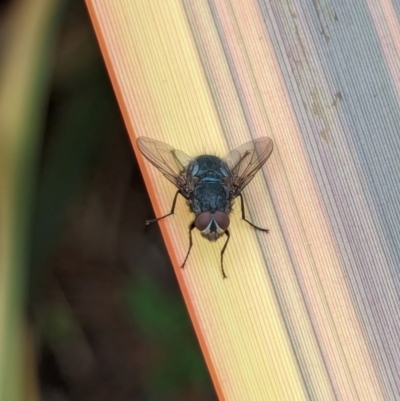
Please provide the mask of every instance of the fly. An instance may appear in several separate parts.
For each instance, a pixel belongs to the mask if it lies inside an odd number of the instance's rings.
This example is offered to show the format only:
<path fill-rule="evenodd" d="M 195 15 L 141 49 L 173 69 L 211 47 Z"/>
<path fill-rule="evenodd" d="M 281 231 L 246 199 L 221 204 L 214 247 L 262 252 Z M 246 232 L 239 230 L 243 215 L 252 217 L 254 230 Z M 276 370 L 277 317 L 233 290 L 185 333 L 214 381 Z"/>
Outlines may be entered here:
<path fill-rule="evenodd" d="M 223 278 L 227 277 L 224 270 L 223 257 L 230 238 L 230 233 L 228 229 L 230 222 L 229 215 L 232 209 L 232 202 L 239 196 L 241 203 L 241 218 L 256 229 L 268 233 L 268 229 L 258 227 L 247 219 L 245 214 L 242 191 L 249 183 L 267 160 L 273 151 L 273 140 L 267 137 L 262 137 L 246 143 L 231 151 L 222 159 L 212 155 L 203 155 L 193 158 L 163 142 L 145 137 L 138 137 L 137 142 L 138 148 L 148 161 L 161 171 L 164 176 L 178 188 L 173 200 L 171 211 L 162 217 L 146 221 L 147 225 L 158 221 L 174 214 L 177 198 L 179 194 L 184 197 L 190 210 L 195 216 L 189 227 L 189 248 L 181 268 L 184 268 L 193 244 L 192 237 L 192 232 L 195 227 L 200 231 L 201 235 L 211 241 L 215 241 L 223 236 L 227 237 L 220 254 L 221 268 Z"/>

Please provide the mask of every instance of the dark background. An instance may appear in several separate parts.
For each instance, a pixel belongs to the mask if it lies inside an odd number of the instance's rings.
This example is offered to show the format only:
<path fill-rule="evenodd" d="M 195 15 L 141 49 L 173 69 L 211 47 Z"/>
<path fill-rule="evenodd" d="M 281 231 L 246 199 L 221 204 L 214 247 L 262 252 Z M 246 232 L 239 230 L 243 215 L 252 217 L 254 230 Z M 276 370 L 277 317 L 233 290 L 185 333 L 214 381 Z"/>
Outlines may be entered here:
<path fill-rule="evenodd" d="M 217 400 L 157 225 L 146 228 L 145 219 L 154 215 L 138 168 L 84 3 L 70 0 L 65 8 L 60 28 L 55 59 L 48 62 L 53 66 L 52 83 L 49 94 L 46 128 L 43 136 L 38 168 L 29 283 L 28 314 L 35 333 L 39 377 L 42 396 L 44 401 L 121 401 L 184 400 L 190 401 Z M 1 12 L 4 17 L 13 1 L 1 1 Z"/>

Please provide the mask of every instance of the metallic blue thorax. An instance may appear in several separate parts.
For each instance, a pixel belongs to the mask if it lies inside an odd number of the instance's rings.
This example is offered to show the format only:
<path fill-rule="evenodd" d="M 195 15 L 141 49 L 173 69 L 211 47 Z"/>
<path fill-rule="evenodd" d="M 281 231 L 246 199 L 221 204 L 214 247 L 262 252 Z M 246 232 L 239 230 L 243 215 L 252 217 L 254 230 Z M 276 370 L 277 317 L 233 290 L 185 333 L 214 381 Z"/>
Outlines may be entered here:
<path fill-rule="evenodd" d="M 228 214 L 231 210 L 229 190 L 226 183 L 229 178 L 229 170 L 225 162 L 216 156 L 208 155 L 203 155 L 194 159 L 190 165 L 188 171 L 189 176 L 193 186 L 193 197 L 189 205 L 193 212 L 197 214 L 205 211 L 209 211 L 213 213 L 218 210 Z"/>

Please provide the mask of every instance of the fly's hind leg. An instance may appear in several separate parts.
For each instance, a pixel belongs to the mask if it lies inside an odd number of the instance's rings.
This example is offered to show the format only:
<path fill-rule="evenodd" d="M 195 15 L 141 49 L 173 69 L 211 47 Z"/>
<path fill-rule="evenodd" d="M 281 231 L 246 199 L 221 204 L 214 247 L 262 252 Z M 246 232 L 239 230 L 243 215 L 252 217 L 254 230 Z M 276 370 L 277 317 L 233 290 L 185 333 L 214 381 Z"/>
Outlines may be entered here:
<path fill-rule="evenodd" d="M 173 200 L 172 207 L 170 213 L 167 214 L 161 217 L 149 220 L 146 220 L 146 224 L 147 226 L 158 221 L 163 219 L 169 216 L 174 214 L 175 206 L 176 206 L 177 198 L 180 193 L 180 191 L 178 190 L 175 195 Z"/>
<path fill-rule="evenodd" d="M 241 202 L 241 216 L 244 221 L 245 221 L 254 228 L 261 231 L 268 233 L 269 231 L 269 229 L 262 228 L 258 226 L 257 226 L 248 220 L 245 216 L 244 203 L 242 194 L 239 194 L 239 195 Z"/>

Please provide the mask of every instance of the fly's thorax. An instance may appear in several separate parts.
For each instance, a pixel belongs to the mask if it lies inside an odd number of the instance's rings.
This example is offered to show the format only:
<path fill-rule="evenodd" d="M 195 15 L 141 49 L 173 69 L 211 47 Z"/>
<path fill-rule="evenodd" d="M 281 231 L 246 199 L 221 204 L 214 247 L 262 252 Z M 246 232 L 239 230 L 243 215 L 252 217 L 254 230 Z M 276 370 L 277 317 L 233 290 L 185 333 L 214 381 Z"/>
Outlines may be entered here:
<path fill-rule="evenodd" d="M 231 177 L 229 168 L 223 160 L 213 155 L 202 155 L 195 158 L 189 165 L 187 171 L 187 180 L 190 184 L 193 199 L 194 199 L 193 211 L 196 213 L 207 210 L 223 210 L 228 205 L 222 205 L 221 202 L 225 202 L 229 198 L 228 183 Z"/>
<path fill-rule="evenodd" d="M 196 216 L 195 223 L 196 228 L 200 231 L 202 236 L 206 237 L 209 241 L 215 241 L 223 235 L 225 231 L 229 226 L 230 219 L 228 214 L 222 211 L 218 210 L 214 212 L 208 211 L 202 212 Z"/>

